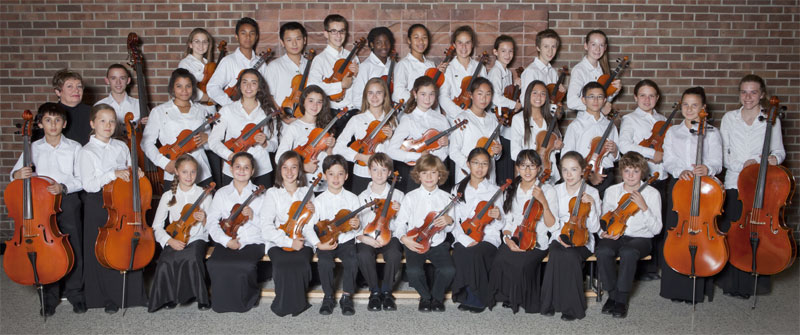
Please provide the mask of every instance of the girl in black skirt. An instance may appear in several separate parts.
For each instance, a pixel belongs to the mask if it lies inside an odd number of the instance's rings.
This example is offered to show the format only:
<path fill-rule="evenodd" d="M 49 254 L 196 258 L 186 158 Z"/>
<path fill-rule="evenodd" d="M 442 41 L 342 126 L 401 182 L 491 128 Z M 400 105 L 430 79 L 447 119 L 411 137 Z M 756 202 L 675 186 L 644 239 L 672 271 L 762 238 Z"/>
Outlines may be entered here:
<path fill-rule="evenodd" d="M 471 173 L 454 188 L 453 194 L 462 193 L 462 200 L 455 207 L 456 221 L 459 225 L 454 227 L 452 232 L 455 239 L 453 246 L 453 256 L 456 272 L 452 288 L 454 302 L 460 302 L 459 310 L 479 313 L 483 311 L 493 295 L 489 283 L 489 269 L 494 260 L 500 240 L 500 230 L 504 224 L 501 218 L 502 197 L 498 197 L 491 203 L 494 207 L 485 214 L 492 219 L 484 228 L 484 234 L 481 240 L 476 240 L 468 234 L 475 226 L 467 224 L 466 230 L 460 224 L 476 216 L 476 209 L 480 202 L 490 200 L 500 187 L 490 181 L 489 174 L 492 164 L 489 152 L 482 148 L 475 148 L 470 151 L 466 161 Z"/>
<path fill-rule="evenodd" d="M 142 270 L 127 271 L 125 306 L 122 306 L 123 275 L 118 271 L 101 266 L 95 255 L 95 244 L 99 233 L 98 228 L 105 226 L 108 219 L 108 212 L 103 206 L 103 187 L 118 178 L 129 181 L 131 174 L 129 170 L 131 159 L 129 148 L 124 142 L 111 138 L 115 131 L 117 123 L 115 110 L 108 104 L 98 104 L 91 109 L 90 124 L 94 133 L 79 153 L 78 162 L 78 172 L 84 189 L 87 193 L 84 203 L 84 292 L 88 309 L 104 307 L 106 312 L 112 314 L 117 312 L 120 307 L 143 306 L 147 300 L 142 282 Z"/>
<path fill-rule="evenodd" d="M 309 191 L 305 174 L 302 170 L 302 157 L 294 151 L 285 151 L 278 160 L 277 171 L 273 188 L 269 189 L 266 194 L 262 210 L 262 218 L 263 236 L 268 246 L 268 252 L 272 265 L 276 296 L 271 305 L 271 310 L 277 315 L 282 317 L 290 314 L 295 317 L 311 307 L 306 296 L 312 276 L 310 263 L 314 252 L 305 242 L 303 237 L 292 239 L 279 227 L 290 220 L 290 208 L 294 202 L 301 202 Z M 313 194 L 304 207 L 313 213 L 315 209 L 312 202 Z M 314 224 L 316 215 L 313 215 L 308 224 Z"/>
<path fill-rule="evenodd" d="M 152 224 L 156 240 L 163 248 L 159 257 L 149 296 L 148 311 L 154 312 L 162 307 L 172 309 L 179 303 L 185 303 L 196 299 L 199 310 L 209 310 L 210 304 L 205 277 L 206 272 L 204 260 L 206 251 L 208 236 L 205 226 L 206 210 L 210 208 L 212 198 L 204 193 L 204 189 L 195 184 L 198 171 L 198 163 L 191 155 L 185 154 L 176 158 L 175 165 L 177 181 L 173 182 L 170 190 L 162 195 Z M 187 205 L 191 206 L 200 198 L 203 198 L 191 217 L 197 222 L 189 229 L 189 239 L 185 242 L 175 239 L 165 231 L 165 225 L 181 219 L 183 208 Z M 169 223 L 164 222 L 169 218 Z"/>
<path fill-rule="evenodd" d="M 571 150 L 561 157 L 561 176 L 565 181 L 555 186 L 558 201 L 557 224 L 551 229 L 549 262 L 545 270 L 541 294 L 541 314 L 551 316 L 556 312 L 562 312 L 561 319 L 567 321 L 584 318 L 587 307 L 583 282 L 583 263 L 592 253 L 594 249 L 594 240 L 593 233 L 599 231 L 599 220 L 600 198 L 597 190 L 587 184 L 581 202 L 590 204 L 590 212 L 585 222 L 589 233 L 589 239 L 585 246 L 575 247 L 568 244 L 559 236 L 563 225 L 570 220 L 571 207 L 569 205 L 571 199 L 576 196 L 581 186 L 583 172 L 587 164 L 580 154 Z"/>
<path fill-rule="evenodd" d="M 263 239 L 259 214 L 262 208 L 263 196 L 258 196 L 240 212 L 248 219 L 237 231 L 237 238 L 231 238 L 221 228 L 219 221 L 228 218 L 234 205 L 243 203 L 257 188 L 250 180 L 255 167 L 255 161 L 252 155 L 246 152 L 240 152 L 233 155 L 231 169 L 233 181 L 216 192 L 207 220 L 209 223 L 206 227 L 211 237 L 215 242 L 213 253 L 207 261 L 207 267 L 211 285 L 212 299 L 212 309 L 216 312 L 246 312 L 256 305 L 260 297 L 260 287 L 257 282 L 257 263 L 264 255 L 265 248 Z"/>
<path fill-rule="evenodd" d="M 540 272 L 542 261 L 548 252 L 548 232 L 555 227 L 556 220 L 554 214 L 558 212 L 558 203 L 555 190 L 552 185 L 547 184 L 537 185 L 537 178 L 541 172 L 541 159 L 534 150 L 526 149 L 519 152 L 515 165 L 515 169 L 518 177 L 506 193 L 503 209 L 505 214 L 505 225 L 502 232 L 504 244 L 500 245 L 498 252 L 490 271 L 490 283 L 493 294 L 488 306 L 493 306 L 495 301 L 500 301 L 516 314 L 521 306 L 526 313 L 539 313 L 541 278 Z M 536 247 L 526 251 L 520 249 L 518 237 L 513 235 L 524 219 L 525 206 L 528 201 L 537 201 L 542 204 L 542 216 L 536 223 Z"/>

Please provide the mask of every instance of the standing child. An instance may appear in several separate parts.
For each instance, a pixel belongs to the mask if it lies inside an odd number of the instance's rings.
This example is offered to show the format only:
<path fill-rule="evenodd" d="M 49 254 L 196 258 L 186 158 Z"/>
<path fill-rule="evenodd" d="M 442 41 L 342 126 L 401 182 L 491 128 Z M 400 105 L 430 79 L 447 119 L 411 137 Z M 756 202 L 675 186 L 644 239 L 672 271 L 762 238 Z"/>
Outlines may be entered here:
<path fill-rule="evenodd" d="M 522 108 L 522 104 L 518 101 L 506 98 L 503 94 L 506 87 L 520 84 L 520 78 L 512 73 L 508 68 L 509 64 L 514 60 L 516 44 L 512 37 L 505 35 L 498 36 L 494 43 L 493 53 L 496 58 L 495 64 L 487 74 L 488 78 L 492 85 L 494 93 L 492 100 L 493 108 L 499 108 L 498 112 L 503 108 L 508 108 L 513 112 L 508 116 L 510 117 Z M 501 181 L 514 177 L 514 165 L 510 150 L 510 146 L 511 132 L 509 127 L 503 126 L 499 139 L 502 149 L 502 154 L 500 155 L 496 165 L 496 172 L 497 180 Z"/>
<path fill-rule="evenodd" d="M 461 86 L 463 78 L 468 76 L 472 76 L 480 62 L 471 58 L 475 49 L 476 41 L 476 34 L 472 27 L 468 26 L 460 26 L 455 30 L 451 36 L 451 44 L 455 46 L 456 54 L 455 62 L 450 62 L 446 69 L 445 76 L 445 80 L 441 88 L 439 97 L 442 110 L 451 122 L 463 111 L 462 107 L 455 104 L 452 100 L 459 96 L 462 90 Z M 486 78 L 488 75 L 484 66 L 479 72 L 477 76 Z"/>
<path fill-rule="evenodd" d="M 485 138 L 490 139 L 498 125 L 498 119 L 487 111 L 491 103 L 493 88 L 489 80 L 485 78 L 476 78 L 470 88 L 472 103 L 470 107 L 457 115 L 456 120 L 467 120 L 468 122 L 465 126 L 454 131 L 451 136 L 452 142 L 449 146 L 449 155 L 455 164 L 455 180 L 460 181 L 471 171 L 468 156 L 477 146 L 480 139 Z M 494 171 L 495 161 L 503 153 L 498 134 L 489 146 L 488 150 L 492 153 L 490 161 L 490 170 Z M 496 174 L 490 173 L 487 177 L 494 184 Z"/>
<path fill-rule="evenodd" d="M 202 28 L 195 28 L 189 35 L 187 41 L 187 48 L 183 59 L 179 62 L 178 67 L 189 71 L 192 75 L 198 84 L 204 80 L 206 64 L 212 59 L 213 62 L 214 40 L 210 33 Z M 201 103 L 198 107 L 204 110 L 207 115 L 213 115 L 217 110 L 215 105 L 206 105 L 210 100 L 209 96 L 199 89 L 191 100 Z"/>
<path fill-rule="evenodd" d="M 398 101 L 402 100 L 409 101 L 411 97 L 411 92 L 416 79 L 423 75 L 427 69 L 437 67 L 434 63 L 426 58 L 424 54 L 428 51 L 429 43 L 431 36 L 430 31 L 422 24 L 417 23 L 410 26 L 407 33 L 407 41 L 410 50 L 407 56 L 400 60 L 395 67 L 394 80 L 394 89 L 392 93 L 392 101 Z M 445 72 L 448 63 L 443 63 L 438 66 L 439 71 Z"/>
<path fill-rule="evenodd" d="M 284 49 L 286 53 L 282 56 L 268 64 L 266 70 L 270 75 L 265 77 L 271 93 L 277 103 L 282 104 L 285 99 L 293 93 L 292 82 L 294 77 L 298 75 L 302 76 L 307 66 L 307 58 L 302 56 L 307 42 L 307 32 L 303 25 L 298 22 L 292 21 L 281 25 L 279 32 L 280 44 Z M 289 124 L 295 119 L 287 114 L 283 114 L 284 118 Z"/>
<path fill-rule="evenodd" d="M 105 98 L 95 103 L 95 105 L 103 103 L 112 106 L 115 110 L 119 124 L 123 125 L 125 115 L 130 112 L 134 115 L 134 120 L 139 120 L 140 116 L 140 108 L 138 99 L 131 97 L 127 94 L 127 88 L 131 81 L 130 73 L 123 65 L 116 63 L 108 67 L 104 81 L 109 87 L 110 94 Z M 141 122 L 146 125 L 146 119 Z"/>
<path fill-rule="evenodd" d="M 239 77 L 241 70 L 250 69 L 259 62 L 260 58 L 256 53 L 255 49 L 259 38 L 259 27 L 257 22 L 250 17 L 244 17 L 236 22 L 235 33 L 236 39 L 239 44 L 238 48 L 233 53 L 228 55 L 221 60 L 207 85 L 207 94 L 212 100 L 221 106 L 225 106 L 234 102 L 231 98 L 223 90 L 238 84 Z M 267 77 L 266 67 L 263 63 L 257 70 L 262 76 Z"/>
<path fill-rule="evenodd" d="M 327 42 L 325 49 L 316 56 L 312 62 L 308 81 L 308 85 L 316 85 L 323 89 L 327 96 L 332 96 L 338 94 L 344 91 L 344 96 L 339 101 L 330 100 L 330 105 L 331 113 L 335 114 L 346 107 L 353 109 L 358 107 L 353 104 L 354 101 L 353 96 L 362 94 L 352 89 L 354 80 L 359 71 L 359 61 L 358 57 L 353 57 L 349 66 L 349 70 L 354 74 L 346 76 L 341 82 L 330 83 L 326 83 L 322 80 L 333 75 L 335 62 L 340 59 L 346 59 L 351 52 L 343 47 L 348 35 L 348 22 L 343 16 L 336 14 L 330 14 L 324 20 L 324 29 L 323 34 Z M 347 123 L 342 121 L 342 127 Z"/>
<path fill-rule="evenodd" d="M 389 56 L 394 49 L 395 40 L 392 32 L 386 27 L 377 27 L 370 30 L 367 37 L 368 45 L 371 51 L 367 59 L 359 65 L 359 72 L 353 83 L 353 106 L 360 109 L 362 105 L 362 94 L 371 78 L 380 78 L 385 75 L 388 76 L 391 64 Z M 387 97 L 391 102 L 391 93 L 387 91 Z M 392 78 L 387 79 L 392 80 Z"/>
<path fill-rule="evenodd" d="M 525 89 L 532 82 L 537 80 L 543 82 L 547 85 L 554 84 L 558 81 L 558 72 L 552 67 L 551 63 L 558 53 L 561 41 L 557 32 L 551 29 L 546 29 L 537 33 L 535 41 L 536 47 L 538 54 L 532 63 L 527 66 L 520 77 L 520 88 Z M 560 91 L 565 92 L 566 88 L 562 84 L 559 88 Z"/>
<path fill-rule="evenodd" d="M 586 50 L 586 56 L 576 65 L 572 69 L 570 76 L 570 81 L 567 93 L 567 107 L 574 110 L 580 111 L 584 111 L 588 108 L 583 100 L 582 89 L 589 82 L 597 81 L 599 77 L 610 72 L 609 67 L 607 51 L 608 41 L 606 34 L 600 30 L 591 30 L 585 37 L 584 49 Z M 621 80 L 615 79 L 610 85 L 614 87 L 617 91 L 608 98 L 602 109 L 605 115 L 611 110 L 611 102 L 618 93 L 621 87 Z"/>
<path fill-rule="evenodd" d="M 537 136 L 542 132 L 546 133 L 548 129 L 553 123 L 557 121 L 554 115 L 550 112 L 550 105 L 548 91 L 544 82 L 538 80 L 534 80 L 526 87 L 524 95 L 524 106 L 522 112 L 514 116 L 512 120 L 511 133 L 511 145 L 510 156 L 516 160 L 520 151 L 529 149 L 538 150 Z M 556 154 L 563 148 L 564 144 L 560 139 L 561 135 L 558 125 L 554 125 L 554 127 L 551 137 L 554 137 L 554 149 L 551 153 L 549 158 L 551 165 L 541 169 L 550 169 L 551 176 L 548 182 L 552 185 L 560 179 L 560 174 L 556 164 Z"/>
<path fill-rule="evenodd" d="M 58 102 L 62 109 L 66 110 L 66 126 L 63 132 L 64 136 L 79 143 L 81 146 L 86 145 L 89 141 L 91 131 L 90 124 L 90 116 L 92 107 L 82 102 L 84 90 L 84 86 L 81 75 L 79 73 L 66 69 L 62 69 L 55 73 L 52 79 L 52 84 L 54 91 L 58 98 Z"/>

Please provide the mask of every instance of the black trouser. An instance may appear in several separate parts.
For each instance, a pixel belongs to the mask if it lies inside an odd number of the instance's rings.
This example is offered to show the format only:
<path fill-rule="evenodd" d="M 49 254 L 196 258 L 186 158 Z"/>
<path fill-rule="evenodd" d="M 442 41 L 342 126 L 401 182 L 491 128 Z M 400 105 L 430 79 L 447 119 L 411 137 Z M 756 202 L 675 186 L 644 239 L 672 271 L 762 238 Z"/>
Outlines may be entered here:
<path fill-rule="evenodd" d="M 326 297 L 333 297 L 335 293 L 335 280 L 334 271 L 336 263 L 335 258 L 340 258 L 343 266 L 342 283 L 344 293 L 354 294 L 355 290 L 355 279 L 358 272 L 358 263 L 356 255 L 355 239 L 343 243 L 339 243 L 336 249 L 330 250 L 317 250 L 318 260 L 318 271 L 322 288 Z"/>
<path fill-rule="evenodd" d="M 597 260 L 598 274 L 599 278 L 602 283 L 604 288 L 609 292 L 609 299 L 619 302 L 627 304 L 639 259 L 649 254 L 652 248 L 651 238 L 644 238 L 623 236 L 616 240 L 608 239 L 597 239 L 597 244 L 595 252 Z M 620 256 L 619 270 L 617 272 L 615 257 Z"/>
<path fill-rule="evenodd" d="M 657 274 L 659 269 L 659 262 L 661 250 L 658 245 L 663 240 L 665 228 L 663 229 L 651 239 L 651 253 L 652 257 L 651 260 L 641 261 L 642 265 L 638 272 L 641 274 L 646 273 Z M 662 207 L 661 205 L 662 212 L 657 214 L 661 215 L 662 223 L 666 221 L 666 215 L 667 211 L 671 211 L 673 209 L 667 207 L 666 191 L 669 179 L 662 180 L 658 180 L 650 185 L 659 191 Z"/>
<path fill-rule="evenodd" d="M 72 270 L 63 278 L 55 283 L 44 285 L 45 305 L 54 307 L 58 305 L 60 297 L 59 291 L 62 284 L 64 288 L 64 295 L 72 305 L 81 302 L 85 302 L 83 290 L 84 281 L 83 276 L 83 222 L 81 219 L 81 211 L 82 203 L 79 196 L 79 192 L 75 192 L 62 197 L 61 202 L 61 212 L 57 216 L 57 223 L 61 233 L 68 236 L 68 240 L 72 248 L 74 256 L 74 262 Z"/>
<path fill-rule="evenodd" d="M 401 263 L 403 255 L 402 250 L 402 246 L 398 239 L 393 237 L 386 245 L 380 248 L 374 248 L 364 243 L 360 243 L 356 244 L 359 269 L 366 280 L 369 286 L 371 292 L 391 292 L 393 288 L 395 277 L 401 268 Z M 379 286 L 376 262 L 376 254 L 383 254 L 385 264 L 383 274 L 382 282 Z"/>
<path fill-rule="evenodd" d="M 222 158 L 221 158 L 211 150 L 205 150 L 206 155 L 209 163 L 212 181 L 216 182 L 217 188 L 222 187 L 222 164 L 224 164 Z"/>
<path fill-rule="evenodd" d="M 444 242 L 436 246 L 430 248 L 426 253 L 420 254 L 405 247 L 406 263 L 406 273 L 410 286 L 416 289 L 422 299 L 428 300 L 432 299 L 443 302 L 445 292 L 450 285 L 455 275 L 455 269 L 450 252 L 449 243 Z M 430 260 L 435 269 L 432 287 L 429 289 L 424 269 L 425 261 Z"/>

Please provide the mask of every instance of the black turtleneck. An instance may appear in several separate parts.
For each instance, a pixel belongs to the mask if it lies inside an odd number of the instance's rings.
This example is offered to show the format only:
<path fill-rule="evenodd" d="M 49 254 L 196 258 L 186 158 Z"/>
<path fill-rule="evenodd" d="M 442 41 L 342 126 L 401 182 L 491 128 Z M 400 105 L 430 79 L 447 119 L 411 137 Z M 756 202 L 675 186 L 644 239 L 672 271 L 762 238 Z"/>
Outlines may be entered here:
<path fill-rule="evenodd" d="M 80 103 L 74 107 L 71 107 L 59 102 L 60 106 L 64 108 L 67 113 L 67 125 L 63 132 L 64 135 L 68 138 L 78 142 L 82 145 L 88 143 L 91 130 L 90 123 L 90 116 L 91 106 L 83 103 Z"/>

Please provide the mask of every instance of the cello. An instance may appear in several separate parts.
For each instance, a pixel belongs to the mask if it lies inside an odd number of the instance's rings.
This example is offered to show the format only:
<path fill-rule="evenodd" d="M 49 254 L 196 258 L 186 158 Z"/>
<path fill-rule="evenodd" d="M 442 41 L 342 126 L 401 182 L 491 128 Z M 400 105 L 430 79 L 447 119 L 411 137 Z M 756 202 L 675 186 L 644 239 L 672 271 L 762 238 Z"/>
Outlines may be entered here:
<path fill-rule="evenodd" d="M 655 151 L 663 153 L 663 143 L 665 138 L 666 132 L 672 124 L 672 120 L 676 114 L 681 108 L 681 102 L 679 101 L 673 105 L 673 110 L 669 116 L 666 121 L 658 121 L 654 124 L 651 132 L 651 136 L 647 138 L 642 140 L 639 144 L 641 146 L 654 149 Z"/>
<path fill-rule="evenodd" d="M 366 39 L 362 37 L 354 43 L 354 47 L 345 59 L 340 59 L 335 62 L 333 68 L 333 72 L 330 77 L 323 79 L 323 82 L 328 84 L 341 82 L 345 77 L 354 75 L 352 71 L 350 71 L 349 66 L 359 51 L 366 43 Z M 330 96 L 330 100 L 338 102 L 344 98 L 347 89 L 342 88 L 341 92 L 331 95 Z"/>
<path fill-rule="evenodd" d="M 312 196 L 316 187 L 322 179 L 322 173 L 319 173 L 309 187 L 302 201 L 296 201 L 291 204 L 288 214 L 290 219 L 279 227 L 279 229 L 285 232 L 289 238 L 293 239 L 303 238 L 302 231 L 303 227 L 308 223 L 314 213 L 311 209 L 306 207 Z M 288 251 L 296 251 L 290 247 L 284 247 L 283 250 Z"/>
<path fill-rule="evenodd" d="M 435 234 L 443 230 L 446 227 L 439 227 L 433 224 L 434 221 L 440 217 L 444 216 L 458 201 L 461 197 L 462 193 L 457 193 L 451 200 L 445 208 L 438 212 L 431 211 L 426 216 L 423 225 L 412 229 L 407 232 L 406 236 L 412 237 L 415 242 L 421 244 L 420 253 L 424 253 L 430 250 L 431 241 Z"/>
<path fill-rule="evenodd" d="M 537 238 L 536 225 L 543 215 L 544 209 L 543 204 L 534 198 L 531 198 L 524 203 L 523 217 L 522 221 L 515 231 L 513 235 L 517 240 L 519 248 L 524 251 L 528 251 L 537 246 Z M 550 169 L 541 171 L 537 181 L 537 187 L 541 187 L 550 177 Z"/>
<path fill-rule="evenodd" d="M 141 269 L 150 263 L 154 255 L 156 242 L 152 228 L 146 224 L 145 217 L 146 211 L 150 208 L 153 190 L 148 179 L 144 176 L 139 176 L 138 159 L 136 154 L 137 146 L 131 146 L 131 164 L 129 181 L 118 178 L 103 187 L 103 206 L 108 212 L 108 219 L 104 227 L 98 228 L 99 232 L 95 246 L 95 254 L 98 261 L 102 266 L 122 272 L 123 276 L 122 301 L 122 308 L 125 309 L 126 278 L 127 272 Z M 134 128 L 133 114 L 129 112 L 125 117 L 125 122 L 130 143 L 139 143 L 138 135 Z"/>
<path fill-rule="evenodd" d="M 720 272 L 728 261 L 729 253 L 725 235 L 718 230 L 715 218 L 720 215 L 725 195 L 723 187 L 719 180 L 712 176 L 693 176 L 691 181 L 680 179 L 675 183 L 672 191 L 673 211 L 678 213 L 677 225 L 667 231 L 663 252 L 666 263 L 675 271 L 681 274 L 689 276 L 696 283 L 696 276 L 707 277 L 712 276 Z M 703 161 L 703 151 L 707 114 L 705 110 L 701 110 L 699 114 L 698 129 L 692 131 L 697 137 L 696 165 L 701 165 Z M 692 290 L 693 306 L 695 297 L 695 291 L 693 286 Z"/>
<path fill-rule="evenodd" d="M 170 160 L 174 160 L 181 155 L 186 153 L 190 153 L 199 147 L 194 137 L 202 132 L 205 128 L 207 126 L 216 122 L 220 117 L 220 113 L 215 113 L 215 114 L 207 117 L 205 122 L 193 130 L 185 129 L 179 133 L 174 143 L 162 146 L 159 148 L 159 152 Z"/>
<path fill-rule="evenodd" d="M 437 87 L 441 88 L 445 80 L 444 73 L 436 67 L 432 67 L 434 68 L 429 68 L 425 71 L 424 75 L 432 78 Z M 445 57 L 441 64 L 444 63 L 448 63 L 456 56 L 455 47 L 451 45 L 445 52 Z"/>
<path fill-rule="evenodd" d="M 245 207 L 247 207 L 255 198 L 264 193 L 266 189 L 263 185 L 259 185 L 243 203 L 234 205 L 231 210 L 231 214 L 226 218 L 221 219 L 219 223 L 224 233 L 233 239 L 238 237 L 237 233 L 239 228 L 245 224 L 248 220 L 245 216 L 241 214 Z"/>
<path fill-rule="evenodd" d="M 250 68 L 257 70 L 264 64 L 273 57 L 273 52 L 270 47 L 266 51 L 259 54 L 259 58 L 255 64 Z M 231 98 L 236 94 L 237 90 L 236 85 L 233 85 L 222 90 Z M 237 83 L 242 74 L 245 70 L 243 68 L 237 76 Z"/>
<path fill-rule="evenodd" d="M 610 97 L 618 90 L 614 87 L 610 85 L 621 73 L 629 64 L 627 55 L 621 59 L 617 59 L 618 65 L 610 74 L 604 74 L 600 76 L 596 81 L 601 84 L 606 93 L 606 97 Z"/>
<path fill-rule="evenodd" d="M 351 219 L 356 217 L 360 212 L 376 204 L 377 200 L 373 200 L 352 211 L 346 209 L 342 209 L 337 212 L 332 220 L 320 220 L 313 228 L 319 239 L 321 244 L 327 244 L 338 239 L 339 235 L 353 230 L 354 228 L 348 223 Z"/>
<path fill-rule="evenodd" d="M 390 241 L 391 237 L 390 222 L 397 213 L 392 207 L 392 200 L 393 194 L 397 180 L 400 178 L 398 172 L 394 171 L 390 188 L 386 199 L 380 199 L 376 200 L 376 207 L 379 209 L 373 221 L 366 225 L 363 231 L 364 235 L 376 234 L 375 240 L 381 245 L 385 245 Z"/>
<path fill-rule="evenodd" d="M 464 109 L 470 106 L 472 102 L 472 98 L 471 93 L 469 89 L 474 81 L 475 78 L 478 78 L 480 72 L 488 61 L 488 55 L 485 50 L 478 61 L 478 64 L 472 75 L 463 78 L 460 85 L 461 92 L 458 96 L 453 99 L 453 102 L 462 109 Z"/>
<path fill-rule="evenodd" d="M 639 212 L 639 207 L 632 199 L 630 193 L 626 193 L 619 199 L 618 206 L 615 210 L 608 212 L 601 217 L 600 222 L 601 229 L 607 232 L 607 234 L 614 236 L 622 236 L 626 228 L 628 219 Z M 650 178 L 637 189 L 637 192 L 641 192 L 650 184 L 658 180 L 659 172 L 654 172 Z"/>
<path fill-rule="evenodd" d="M 495 208 L 494 203 L 501 194 L 511 185 L 512 181 L 511 179 L 507 179 L 505 183 L 498 189 L 488 201 L 480 201 L 475 208 L 474 215 L 461 223 L 461 227 L 466 235 L 473 239 L 475 242 L 479 242 L 483 240 L 485 227 L 495 219 L 491 217 L 487 214 L 490 210 Z"/>
<path fill-rule="evenodd" d="M 375 149 L 377 145 L 385 141 L 388 137 L 383 133 L 382 129 L 393 116 L 403 110 L 405 106 L 402 98 L 387 115 L 380 121 L 372 121 L 368 126 L 366 130 L 367 135 L 363 138 L 355 141 L 349 145 L 350 148 L 358 153 L 366 155 L 372 155 L 375 153 Z M 356 160 L 357 165 L 366 166 L 366 162 L 360 160 Z"/>
<path fill-rule="evenodd" d="M 407 139 L 402 142 L 401 148 L 406 148 L 408 151 L 422 153 L 422 152 L 434 150 L 439 148 L 438 140 L 442 137 L 447 136 L 457 129 L 463 127 L 468 123 L 467 118 L 458 122 L 449 128 L 441 132 L 435 129 L 429 129 L 423 133 L 422 137 L 418 139 Z M 409 166 L 414 166 L 416 162 L 412 161 L 413 162 L 406 162 Z"/>
<path fill-rule="evenodd" d="M 320 128 L 316 128 L 312 129 L 308 136 L 308 139 L 306 143 L 295 148 L 293 150 L 299 154 L 304 158 L 304 163 L 309 163 L 318 156 L 319 153 L 328 149 L 325 139 L 333 136 L 328 133 L 335 123 L 348 112 L 349 108 L 345 107 L 328 123 L 324 129 Z"/>
<path fill-rule="evenodd" d="M 280 114 L 280 110 L 274 110 L 257 124 L 251 123 L 245 125 L 238 137 L 232 138 L 224 142 L 224 145 L 235 154 L 239 152 L 245 151 L 256 144 L 255 139 L 255 135 L 263 133 L 262 129 L 273 118 Z"/>
<path fill-rule="evenodd" d="M 759 116 L 759 121 L 766 122 L 765 134 L 760 163 L 747 166 L 740 172 L 737 183 L 739 193 L 738 197 L 742 204 L 743 211 L 738 221 L 732 223 L 727 235 L 730 252 L 730 263 L 739 270 L 751 273 L 755 278 L 756 284 L 753 291 L 754 298 L 759 274 L 771 275 L 779 273 L 792 265 L 796 254 L 796 244 L 791 229 L 785 224 L 784 211 L 794 192 L 795 182 L 793 175 L 786 167 L 779 165 L 770 165 L 768 159 L 771 150 L 772 130 L 777 118 L 780 117 L 779 99 L 773 96 L 770 100 L 770 108 L 766 116 Z M 755 308 L 756 299 L 751 308 Z"/>
<path fill-rule="evenodd" d="M 57 182 L 53 179 L 43 176 L 33 176 L 23 179 L 17 179 L 8 184 L 4 192 L 4 201 L 10 217 L 14 220 L 15 226 L 13 238 L 5 242 L 6 249 L 3 264 L 4 269 L 10 280 L 22 285 L 36 285 L 40 298 L 41 308 L 45 309 L 43 285 L 57 282 L 72 270 L 74 263 L 74 253 L 66 235 L 62 235 L 57 225 L 56 215 L 60 210 L 61 194 L 53 195 L 47 191 L 47 187 Z M 24 167 L 32 167 L 31 139 L 34 120 L 33 113 L 27 110 L 23 114 L 24 124 L 20 127 L 23 138 L 23 153 L 22 158 Z"/>
<path fill-rule="evenodd" d="M 582 177 L 581 184 L 577 195 L 570 200 L 569 204 L 570 212 L 570 216 L 568 221 L 564 223 L 559 236 L 562 242 L 568 245 L 575 247 L 585 246 L 589 239 L 589 232 L 586 223 L 591 210 L 591 204 L 587 202 L 581 201 L 585 192 L 588 176 L 592 171 L 591 166 L 587 165 Z"/>
<path fill-rule="evenodd" d="M 315 49 L 311 49 L 304 55 L 307 60 L 307 63 L 302 75 L 295 75 L 292 79 L 291 83 L 292 93 L 285 98 L 281 104 L 281 107 L 286 115 L 296 118 L 302 117 L 302 114 L 299 108 L 300 98 L 302 92 L 306 87 L 312 61 L 315 55 Z"/>
<path fill-rule="evenodd" d="M 210 79 L 213 75 L 215 71 L 217 66 L 225 55 L 227 50 L 227 41 L 220 41 L 218 48 L 219 54 L 216 62 L 208 62 L 205 66 L 203 72 L 203 80 L 197 83 L 197 88 L 207 95 L 207 85 Z M 216 105 L 210 98 L 209 101 L 204 104 L 211 106 Z"/>
<path fill-rule="evenodd" d="M 204 192 L 199 196 L 193 204 L 186 204 L 183 208 L 179 219 L 169 224 L 165 229 L 166 232 L 170 237 L 187 244 L 190 236 L 190 230 L 199 222 L 192 216 L 197 210 L 205 199 L 214 189 L 216 185 L 213 181 L 209 185 L 204 188 Z"/>

